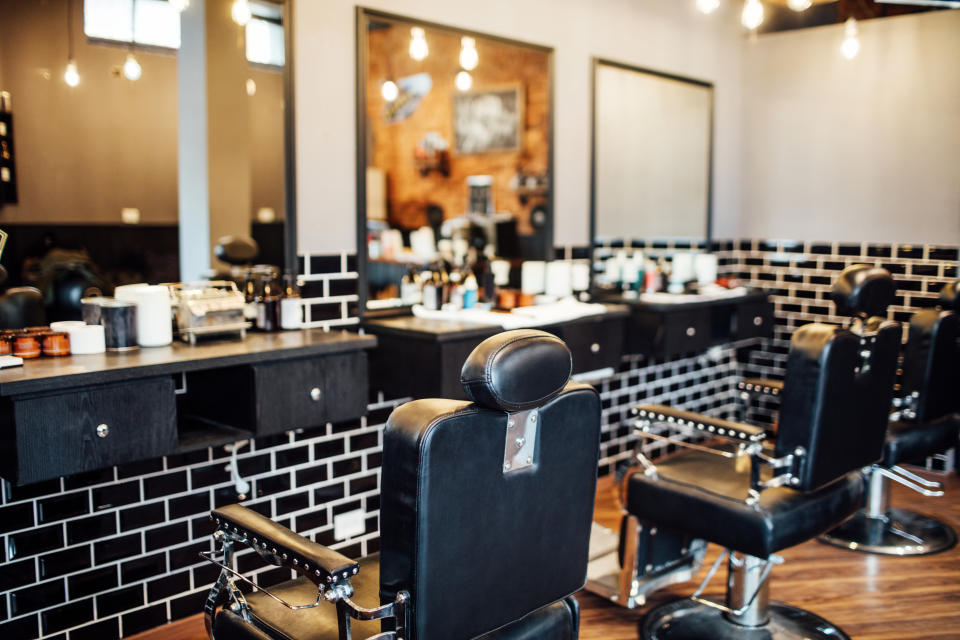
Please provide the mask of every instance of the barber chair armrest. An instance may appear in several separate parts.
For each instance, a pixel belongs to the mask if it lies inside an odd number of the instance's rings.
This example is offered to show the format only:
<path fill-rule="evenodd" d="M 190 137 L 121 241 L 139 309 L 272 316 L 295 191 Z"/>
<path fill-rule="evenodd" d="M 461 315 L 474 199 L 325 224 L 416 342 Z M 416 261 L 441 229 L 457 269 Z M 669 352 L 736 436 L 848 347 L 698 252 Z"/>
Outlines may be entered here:
<path fill-rule="evenodd" d="M 640 405 L 631 410 L 639 423 L 664 423 L 701 432 L 706 436 L 716 436 L 748 445 L 760 443 L 767 437 L 764 429 L 750 425 L 710 417 L 700 414 L 681 410 L 661 405 Z"/>
<path fill-rule="evenodd" d="M 752 396 L 762 396 L 778 398 L 782 394 L 783 388 L 783 382 L 775 380 L 759 378 L 747 378 L 740 381 L 737 386 L 738 390 Z"/>
<path fill-rule="evenodd" d="M 317 584 L 331 584 L 348 579 L 359 572 L 359 564 L 336 551 L 311 541 L 278 524 L 256 512 L 235 503 L 212 511 L 211 516 L 219 529 L 235 535 L 273 564 L 295 570 Z"/>

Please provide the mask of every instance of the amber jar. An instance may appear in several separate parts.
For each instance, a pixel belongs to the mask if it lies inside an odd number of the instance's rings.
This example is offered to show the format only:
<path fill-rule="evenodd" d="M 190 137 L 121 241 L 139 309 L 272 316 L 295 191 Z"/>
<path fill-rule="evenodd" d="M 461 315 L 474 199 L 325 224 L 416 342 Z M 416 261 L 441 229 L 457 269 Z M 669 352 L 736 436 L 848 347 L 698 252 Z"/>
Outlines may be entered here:
<path fill-rule="evenodd" d="M 0 334 L 0 356 L 12 355 L 13 350 L 13 346 L 12 342 L 13 338 L 5 333 Z"/>
<path fill-rule="evenodd" d="M 13 351 L 14 356 L 26 359 L 35 358 L 41 356 L 41 346 L 40 341 L 37 336 L 25 334 L 20 334 L 15 337 Z"/>
<path fill-rule="evenodd" d="M 41 335 L 42 345 L 42 353 L 46 356 L 65 356 L 70 354 L 70 343 L 68 334 L 64 332 L 56 332 L 50 331 Z"/>

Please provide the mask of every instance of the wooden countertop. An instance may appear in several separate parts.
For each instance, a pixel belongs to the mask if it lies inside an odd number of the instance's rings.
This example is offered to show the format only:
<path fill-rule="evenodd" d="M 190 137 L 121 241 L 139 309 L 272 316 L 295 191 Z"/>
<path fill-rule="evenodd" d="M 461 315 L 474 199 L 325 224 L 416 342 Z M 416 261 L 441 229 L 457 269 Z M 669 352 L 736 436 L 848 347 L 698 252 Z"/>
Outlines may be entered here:
<path fill-rule="evenodd" d="M 365 320 L 363 326 L 365 330 L 375 334 L 416 337 L 434 340 L 441 342 L 477 337 L 489 337 L 504 330 L 500 325 L 421 318 L 413 316 L 398 316 Z M 608 304 L 606 313 L 583 316 L 572 320 L 540 325 L 545 327 L 595 321 L 616 317 L 625 317 L 630 314 L 627 306 L 616 304 Z"/>
<path fill-rule="evenodd" d="M 753 302 L 760 302 L 768 299 L 768 293 L 761 289 L 751 289 L 742 295 L 726 297 L 717 297 L 712 299 L 689 301 L 667 302 L 645 302 L 636 298 L 626 298 L 622 294 L 609 292 L 600 292 L 597 296 L 598 302 L 613 303 L 646 309 L 659 312 L 669 311 L 690 310 L 714 306 L 729 305 L 736 305 Z"/>
<path fill-rule="evenodd" d="M 245 340 L 225 339 L 208 340 L 193 346 L 177 341 L 166 347 L 142 348 L 132 352 L 119 352 L 26 360 L 23 366 L 0 370 L 0 396 L 5 396 L 54 391 L 58 389 L 122 381 L 126 380 L 247 364 L 265 361 L 275 361 L 368 349 L 376 346 L 376 337 L 343 331 L 324 332 L 321 328 L 275 333 L 248 333 Z"/>

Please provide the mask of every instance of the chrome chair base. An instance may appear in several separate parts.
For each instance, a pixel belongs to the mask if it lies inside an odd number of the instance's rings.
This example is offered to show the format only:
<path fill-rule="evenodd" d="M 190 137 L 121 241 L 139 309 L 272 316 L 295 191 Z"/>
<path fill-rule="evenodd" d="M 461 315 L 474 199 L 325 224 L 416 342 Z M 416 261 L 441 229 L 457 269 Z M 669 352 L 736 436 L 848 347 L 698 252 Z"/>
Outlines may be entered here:
<path fill-rule="evenodd" d="M 833 546 L 873 554 L 901 556 L 912 556 L 933 554 L 947 550 L 955 546 L 957 542 L 957 535 L 951 527 L 933 518 L 903 509 L 889 508 L 884 518 L 868 517 L 863 509 L 840 525 L 819 537 L 818 541 Z"/>
<path fill-rule="evenodd" d="M 764 625 L 757 627 L 745 627 L 730 621 L 722 611 L 686 598 L 656 608 L 648 613 L 641 624 L 641 638 L 648 640 L 843 640 L 849 640 L 849 636 L 836 626 L 813 613 L 778 602 L 771 602 L 768 607 L 769 621 Z"/>

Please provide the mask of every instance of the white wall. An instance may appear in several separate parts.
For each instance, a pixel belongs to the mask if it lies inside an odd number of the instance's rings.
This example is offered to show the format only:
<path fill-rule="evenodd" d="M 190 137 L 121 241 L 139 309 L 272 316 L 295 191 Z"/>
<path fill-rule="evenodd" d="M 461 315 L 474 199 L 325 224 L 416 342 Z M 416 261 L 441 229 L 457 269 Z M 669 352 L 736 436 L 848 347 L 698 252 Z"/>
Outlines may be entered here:
<path fill-rule="evenodd" d="M 942 11 L 860 22 L 860 55 L 849 62 L 840 55 L 843 25 L 766 35 L 744 48 L 743 81 L 743 214 L 733 231 L 737 237 L 956 244 L 960 239 L 960 11 Z"/>
<path fill-rule="evenodd" d="M 367 7 L 548 46 L 555 47 L 555 244 L 587 244 L 589 235 L 590 87 L 593 55 L 713 82 L 716 86 L 714 205 L 714 234 L 728 238 L 738 229 L 740 204 L 740 49 L 744 43 L 734 10 L 727 2 L 720 15 L 704 16 L 696 12 L 692 1 L 673 0 L 489 0 L 469 3 L 444 0 L 372 0 Z M 351 0 L 298 0 L 295 5 L 297 171 L 299 252 L 355 250 L 356 221 L 355 166 L 355 3 Z"/>

